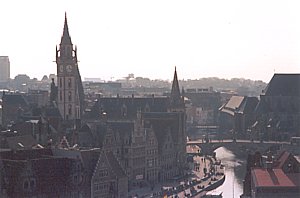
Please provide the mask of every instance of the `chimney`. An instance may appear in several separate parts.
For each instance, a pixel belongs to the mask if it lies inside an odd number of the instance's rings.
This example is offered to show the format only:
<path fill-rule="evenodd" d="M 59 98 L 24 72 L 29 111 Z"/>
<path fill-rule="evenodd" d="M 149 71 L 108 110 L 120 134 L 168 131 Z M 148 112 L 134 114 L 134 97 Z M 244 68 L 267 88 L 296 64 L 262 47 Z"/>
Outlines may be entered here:
<path fill-rule="evenodd" d="M 269 150 L 267 154 L 266 164 L 266 168 L 268 169 L 272 169 L 273 167 L 273 157 L 271 152 Z"/>

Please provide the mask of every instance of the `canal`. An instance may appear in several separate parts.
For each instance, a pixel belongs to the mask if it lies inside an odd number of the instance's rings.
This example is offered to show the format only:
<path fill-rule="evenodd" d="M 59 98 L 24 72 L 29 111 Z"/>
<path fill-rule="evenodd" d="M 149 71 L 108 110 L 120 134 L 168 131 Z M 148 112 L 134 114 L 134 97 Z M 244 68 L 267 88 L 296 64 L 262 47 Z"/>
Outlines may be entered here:
<path fill-rule="evenodd" d="M 218 194 L 222 193 L 224 198 L 239 198 L 240 196 L 243 192 L 243 181 L 246 170 L 246 160 L 247 156 L 246 154 L 243 158 L 239 157 L 239 158 L 231 151 L 223 147 L 219 147 L 221 148 L 216 149 L 216 156 L 218 160 L 221 160 L 222 164 L 224 164 L 226 168 L 226 178 L 224 184 L 218 188 L 211 192 Z"/>

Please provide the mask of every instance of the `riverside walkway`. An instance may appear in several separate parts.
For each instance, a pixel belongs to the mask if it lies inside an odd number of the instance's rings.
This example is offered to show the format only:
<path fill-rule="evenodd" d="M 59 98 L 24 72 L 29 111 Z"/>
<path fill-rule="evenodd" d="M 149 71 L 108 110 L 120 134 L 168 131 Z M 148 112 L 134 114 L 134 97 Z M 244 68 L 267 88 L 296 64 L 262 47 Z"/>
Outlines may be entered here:
<path fill-rule="evenodd" d="M 225 177 L 225 168 L 211 157 L 206 157 L 194 156 L 194 163 L 200 165 L 194 167 L 192 171 L 192 175 L 188 178 L 187 178 L 180 182 L 173 182 L 157 185 L 151 190 L 147 188 L 138 189 L 130 193 L 130 197 L 134 197 L 138 198 L 141 197 L 145 198 L 156 197 L 181 198 L 190 197 L 200 197 L 206 194 L 207 192 L 212 190 L 223 184 Z"/>

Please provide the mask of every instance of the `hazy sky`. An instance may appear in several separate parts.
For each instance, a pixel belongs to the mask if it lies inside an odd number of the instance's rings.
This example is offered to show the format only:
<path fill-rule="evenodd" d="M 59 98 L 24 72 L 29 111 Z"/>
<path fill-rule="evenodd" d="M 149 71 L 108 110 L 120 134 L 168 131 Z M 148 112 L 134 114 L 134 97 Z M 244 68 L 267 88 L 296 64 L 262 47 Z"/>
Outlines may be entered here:
<path fill-rule="evenodd" d="M 63 29 L 64 17 L 64 12 L 67 12 L 69 29 L 73 44 L 78 46 L 79 67 L 82 77 L 93 77 L 108 80 L 121 78 L 132 72 L 136 76 L 147 77 L 158 79 L 172 79 L 174 68 L 176 64 L 179 79 L 193 79 L 214 76 L 224 78 L 239 77 L 269 81 L 274 73 L 299 73 L 300 69 L 300 1 L 252 0 L 246 1 L 238 0 L 234 1 L 222 0 L 218 1 L 210 0 L 185 0 L 181 1 L 171 0 L 122 0 L 118 1 L 112 0 L 79 1 L 73 0 L 68 1 L 62 0 L 0 0 L 0 55 L 9 55 L 11 63 L 11 77 L 13 78 L 18 74 L 27 74 L 31 77 L 41 78 L 44 74 L 56 73 L 55 54 L 55 45 L 59 44 Z"/>

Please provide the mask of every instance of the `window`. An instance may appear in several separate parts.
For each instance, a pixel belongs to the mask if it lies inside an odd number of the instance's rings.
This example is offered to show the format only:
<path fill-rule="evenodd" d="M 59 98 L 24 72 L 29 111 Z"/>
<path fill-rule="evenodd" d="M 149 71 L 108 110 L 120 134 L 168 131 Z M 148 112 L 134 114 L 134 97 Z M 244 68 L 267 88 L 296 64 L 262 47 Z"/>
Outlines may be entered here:
<path fill-rule="evenodd" d="M 26 180 L 25 182 L 24 180 L 23 187 L 25 190 L 29 188 L 29 182 Z"/>
<path fill-rule="evenodd" d="M 71 115 L 72 115 L 72 105 L 69 105 L 68 108 L 68 114 Z"/>
<path fill-rule="evenodd" d="M 68 97 L 69 101 L 72 101 L 72 92 L 70 90 L 68 93 Z"/>
<path fill-rule="evenodd" d="M 60 91 L 60 101 L 64 100 L 62 98 L 62 91 Z"/>
<path fill-rule="evenodd" d="M 106 170 L 100 170 L 99 173 L 99 177 L 104 177 L 108 176 L 108 171 Z"/>
<path fill-rule="evenodd" d="M 34 179 L 33 178 L 30 182 L 30 186 L 31 188 L 35 188 L 36 184 Z"/>
<path fill-rule="evenodd" d="M 70 77 L 68 80 L 68 87 L 71 88 L 72 82 L 71 84 L 72 80 Z"/>
<path fill-rule="evenodd" d="M 121 113 L 123 117 L 126 117 L 127 115 L 127 108 L 125 104 L 124 103 L 121 109 Z"/>
<path fill-rule="evenodd" d="M 62 88 L 62 78 L 60 78 L 59 85 L 60 83 L 60 88 Z"/>

